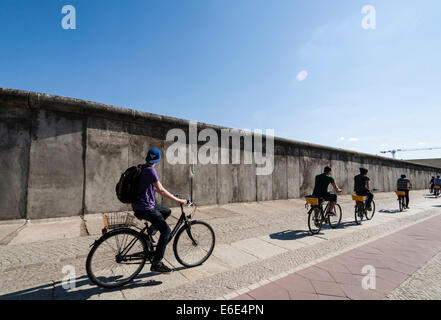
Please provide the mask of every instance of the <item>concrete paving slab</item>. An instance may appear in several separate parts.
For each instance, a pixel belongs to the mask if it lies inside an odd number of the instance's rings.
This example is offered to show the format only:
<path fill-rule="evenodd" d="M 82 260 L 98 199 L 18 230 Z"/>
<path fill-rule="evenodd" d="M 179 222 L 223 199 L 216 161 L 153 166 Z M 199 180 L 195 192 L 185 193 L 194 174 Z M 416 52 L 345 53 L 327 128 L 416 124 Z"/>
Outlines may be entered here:
<path fill-rule="evenodd" d="M 57 284 L 53 291 L 53 299 L 60 300 L 75 300 L 79 299 L 84 300 L 123 300 L 124 297 L 119 289 L 112 290 L 100 288 L 94 285 L 90 282 L 84 283 L 81 281 L 79 286 L 70 289 L 68 288 L 65 289 L 61 284 Z"/>
<path fill-rule="evenodd" d="M 257 257 L 261 259 L 265 259 L 273 256 L 288 251 L 285 249 L 277 246 L 257 238 L 251 238 L 232 243 L 231 245 L 237 248 Z"/>
<path fill-rule="evenodd" d="M 102 230 L 104 227 L 104 223 L 101 214 L 98 215 L 94 214 L 92 215 L 85 215 L 84 219 L 87 230 L 90 236 L 91 235 L 97 235 L 101 234 Z"/>
<path fill-rule="evenodd" d="M 258 260 L 258 258 L 236 247 L 230 245 L 224 244 L 219 244 L 221 245 L 216 245 L 213 252 L 213 256 L 218 258 L 225 264 L 233 268 L 239 267 Z"/>
<path fill-rule="evenodd" d="M 316 236 L 311 236 L 303 238 L 300 240 L 297 241 L 304 243 L 306 245 L 314 245 L 318 243 L 322 243 L 326 241 L 328 239 L 321 235 L 314 235 Z"/>
<path fill-rule="evenodd" d="M 173 272 L 169 274 L 154 274 L 149 271 L 151 265 L 146 265 L 145 267 L 138 277 L 134 279 L 134 281 L 128 285 L 122 288 L 121 290 L 125 298 L 129 300 L 141 300 L 148 296 L 155 295 L 155 298 L 161 299 L 159 292 L 163 290 L 172 289 L 185 284 L 189 282 L 181 273 L 177 272 Z"/>
<path fill-rule="evenodd" d="M 190 281 L 194 281 L 206 277 L 211 276 L 218 273 L 229 270 L 230 266 L 227 265 L 218 258 L 212 255 L 203 265 L 192 268 L 186 268 L 179 271 L 184 277 Z"/>
<path fill-rule="evenodd" d="M 306 244 L 302 242 L 294 240 L 284 240 L 270 237 L 272 236 L 270 235 L 265 235 L 267 236 L 262 236 L 257 239 L 259 239 L 285 249 L 290 250 L 295 250 L 301 247 L 307 246 L 306 245 Z"/>
<path fill-rule="evenodd" d="M 237 204 L 232 204 L 222 206 L 229 210 L 233 211 L 241 215 L 253 215 L 257 212 L 264 213 L 269 213 L 269 212 L 268 208 L 263 207 L 261 204 L 257 203 L 244 203 L 239 205 Z"/>
<path fill-rule="evenodd" d="M 32 221 L 26 224 L 9 244 L 14 244 L 29 243 L 39 241 L 57 240 L 59 239 L 76 238 L 81 236 L 81 231 L 82 221 L 80 217 L 72 217 L 72 218 L 54 221 L 46 222 L 34 222 Z"/>
<path fill-rule="evenodd" d="M 2 241 L 5 240 L 21 227 L 24 225 L 24 222 L 20 222 L 22 223 L 9 224 L 5 224 L 1 225 L 0 223 L 0 244 L 3 244 Z"/>
<path fill-rule="evenodd" d="M 227 218 L 239 214 L 236 212 L 220 206 L 217 207 L 204 209 L 198 209 L 197 212 L 198 219 L 207 220 L 219 218 Z"/>

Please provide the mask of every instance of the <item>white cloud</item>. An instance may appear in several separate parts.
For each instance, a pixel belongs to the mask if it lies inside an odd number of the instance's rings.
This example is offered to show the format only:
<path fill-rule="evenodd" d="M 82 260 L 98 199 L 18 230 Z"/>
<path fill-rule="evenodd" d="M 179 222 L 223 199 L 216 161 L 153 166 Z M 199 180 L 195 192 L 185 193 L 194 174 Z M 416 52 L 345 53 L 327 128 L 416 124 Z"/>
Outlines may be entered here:
<path fill-rule="evenodd" d="M 339 137 L 338 140 L 343 141 L 346 139 L 343 137 Z"/>
<path fill-rule="evenodd" d="M 354 142 L 358 142 L 359 140 L 359 138 L 350 138 L 349 141 Z"/>
<path fill-rule="evenodd" d="M 296 78 L 299 82 L 300 82 L 304 81 L 308 76 L 308 72 L 305 70 L 300 71 L 297 75 Z"/>
<path fill-rule="evenodd" d="M 418 142 L 418 145 L 425 145 L 425 142 Z"/>

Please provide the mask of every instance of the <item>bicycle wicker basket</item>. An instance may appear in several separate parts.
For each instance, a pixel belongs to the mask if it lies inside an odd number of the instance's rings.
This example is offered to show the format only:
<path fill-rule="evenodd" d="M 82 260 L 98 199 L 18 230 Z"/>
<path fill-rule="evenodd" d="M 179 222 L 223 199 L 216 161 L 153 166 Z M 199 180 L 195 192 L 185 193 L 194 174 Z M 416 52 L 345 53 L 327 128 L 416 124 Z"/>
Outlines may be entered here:
<path fill-rule="evenodd" d="M 106 229 L 111 230 L 109 229 L 114 229 L 128 227 L 133 226 L 135 225 L 134 220 L 135 219 L 134 215 L 130 213 L 120 212 L 115 212 L 111 213 L 106 213 L 102 214 L 104 225 Z"/>

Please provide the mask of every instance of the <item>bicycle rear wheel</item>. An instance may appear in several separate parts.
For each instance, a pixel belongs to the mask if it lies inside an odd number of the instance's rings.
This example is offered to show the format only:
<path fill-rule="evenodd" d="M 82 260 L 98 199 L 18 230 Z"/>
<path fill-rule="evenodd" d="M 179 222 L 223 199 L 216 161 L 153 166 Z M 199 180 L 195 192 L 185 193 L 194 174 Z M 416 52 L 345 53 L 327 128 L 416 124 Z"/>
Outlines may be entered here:
<path fill-rule="evenodd" d="M 373 217 L 375 213 L 375 202 L 373 201 L 372 200 L 371 205 L 372 211 L 368 211 L 367 209 L 365 215 L 367 220 L 372 220 Z"/>
<path fill-rule="evenodd" d="M 86 271 L 91 281 L 98 286 L 106 288 L 115 288 L 126 284 L 138 275 L 144 266 L 147 258 L 148 247 L 144 238 L 139 235 L 135 230 L 123 228 L 115 230 L 107 233 L 95 242 L 87 257 L 86 264 Z"/>
<path fill-rule="evenodd" d="M 319 208 L 315 207 L 316 208 L 311 208 L 308 212 L 308 225 L 310 233 L 314 235 L 319 233 L 322 227 L 322 222 L 323 224 L 321 212 Z"/>
<path fill-rule="evenodd" d="M 179 263 L 187 267 L 193 267 L 201 265 L 209 258 L 213 251 L 215 244 L 215 235 L 211 226 L 205 222 L 199 221 L 191 221 L 189 225 L 182 227 L 177 234 L 173 244 L 173 250 L 176 258 Z"/>
<path fill-rule="evenodd" d="M 401 213 L 404 209 L 404 204 L 403 197 L 400 196 L 399 199 L 399 210 Z"/>
<path fill-rule="evenodd" d="M 364 207 L 363 203 L 359 202 L 358 201 L 355 207 L 355 221 L 357 225 L 360 225 L 363 219 L 364 215 Z"/>
<path fill-rule="evenodd" d="M 334 229 L 338 227 L 340 225 L 342 217 L 342 212 L 341 208 L 339 204 L 335 204 L 334 210 L 335 214 L 335 216 L 329 216 L 328 218 L 328 222 L 331 228 Z"/>

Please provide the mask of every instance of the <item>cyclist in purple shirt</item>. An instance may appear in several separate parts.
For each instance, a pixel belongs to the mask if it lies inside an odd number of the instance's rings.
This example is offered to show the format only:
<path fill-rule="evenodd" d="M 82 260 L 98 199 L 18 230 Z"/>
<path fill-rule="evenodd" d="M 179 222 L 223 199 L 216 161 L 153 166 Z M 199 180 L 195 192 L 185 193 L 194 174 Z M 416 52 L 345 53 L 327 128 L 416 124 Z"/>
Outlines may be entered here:
<path fill-rule="evenodd" d="M 160 150 L 153 148 L 148 151 L 146 158 L 146 166 L 143 168 L 139 178 L 138 193 L 141 197 L 135 202 L 131 204 L 136 218 L 148 220 L 152 224 L 149 231 L 154 235 L 158 229 L 160 235 L 154 257 L 152 261 L 151 271 L 159 273 L 168 273 L 172 270 L 164 265 L 161 261 L 164 255 L 171 231 L 165 220 L 170 216 L 171 212 L 169 208 L 156 204 L 155 195 L 156 191 L 164 197 L 185 205 L 187 201 L 178 198 L 174 196 L 163 187 L 159 180 L 155 167 L 160 160 L 161 154 Z"/>

